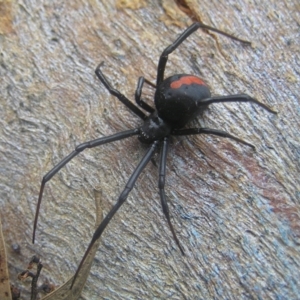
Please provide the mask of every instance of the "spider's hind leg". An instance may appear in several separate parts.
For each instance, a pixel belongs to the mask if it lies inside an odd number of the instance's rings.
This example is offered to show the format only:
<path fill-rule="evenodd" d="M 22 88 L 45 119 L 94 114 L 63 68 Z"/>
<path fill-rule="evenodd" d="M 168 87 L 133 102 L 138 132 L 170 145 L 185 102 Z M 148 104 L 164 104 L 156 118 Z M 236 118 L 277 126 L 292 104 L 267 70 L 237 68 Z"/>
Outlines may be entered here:
<path fill-rule="evenodd" d="M 160 161 L 159 172 L 159 189 L 161 201 L 163 212 L 166 218 L 171 231 L 174 239 L 180 250 L 183 255 L 185 254 L 183 248 L 180 243 L 176 235 L 175 231 L 171 222 L 170 217 L 169 210 L 165 194 L 164 187 L 165 185 L 166 167 L 167 150 L 168 146 L 168 139 L 169 138 L 165 137 L 162 145 Z"/>
<path fill-rule="evenodd" d="M 204 106 L 209 105 L 213 103 L 217 103 L 234 102 L 250 102 L 254 103 L 258 105 L 269 112 L 275 114 L 277 114 L 277 112 L 265 104 L 250 96 L 246 94 L 234 94 L 236 95 L 218 96 L 214 96 L 210 98 L 199 100 L 199 101 L 198 105 L 202 105 Z"/>
<path fill-rule="evenodd" d="M 197 23 L 194 23 L 190 26 L 182 33 L 178 36 L 178 38 L 163 51 L 160 57 L 157 70 L 157 78 L 156 83 L 158 87 L 160 84 L 164 79 L 164 73 L 167 61 L 168 61 L 168 55 L 172 53 L 177 47 L 193 33 L 198 29 L 201 28 L 209 30 L 228 37 L 232 39 L 243 43 L 247 45 L 251 45 L 251 42 L 238 38 L 232 35 L 213 27 L 207 25 L 200 22 L 195 22 Z"/>

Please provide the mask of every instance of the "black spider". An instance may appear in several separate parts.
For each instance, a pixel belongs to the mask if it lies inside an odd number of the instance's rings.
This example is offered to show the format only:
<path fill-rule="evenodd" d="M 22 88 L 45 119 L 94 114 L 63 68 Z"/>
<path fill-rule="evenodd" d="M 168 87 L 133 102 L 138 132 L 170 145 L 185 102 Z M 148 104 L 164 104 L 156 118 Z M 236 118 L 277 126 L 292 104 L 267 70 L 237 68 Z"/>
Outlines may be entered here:
<path fill-rule="evenodd" d="M 111 219 L 125 201 L 140 174 L 151 159 L 159 145 L 161 145 L 161 149 L 159 169 L 159 180 L 158 184 L 163 212 L 166 218 L 175 241 L 183 255 L 184 251 L 176 235 L 171 222 L 164 189 L 165 184 L 167 151 L 170 135 L 176 135 L 211 134 L 223 137 L 230 138 L 253 148 L 253 145 L 236 137 L 224 131 L 207 128 L 190 128 L 182 129 L 188 122 L 192 120 L 211 104 L 221 102 L 252 102 L 257 104 L 271 113 L 276 113 L 272 109 L 255 99 L 245 94 L 240 94 L 225 96 L 216 96 L 212 97 L 209 89 L 203 80 L 193 75 L 181 74 L 174 75 L 164 80 L 164 73 L 169 54 L 173 52 L 183 41 L 199 28 L 207 29 L 218 33 L 248 45 L 252 43 L 233 36 L 217 29 L 201 23 L 195 23 L 189 27 L 170 45 L 161 54 L 158 65 L 157 71 L 156 86 L 142 77 L 139 78 L 135 95 L 137 106 L 117 90 L 112 88 L 100 69 L 101 63 L 95 71 L 97 76 L 111 94 L 119 99 L 122 103 L 143 120 L 142 126 L 134 129 L 123 131 L 107 137 L 103 137 L 98 139 L 83 143 L 76 147 L 74 151 L 67 156 L 43 177 L 41 184 L 34 223 L 33 238 L 34 243 L 39 211 L 45 185 L 58 171 L 83 150 L 122 139 L 137 135 L 140 141 L 150 145 L 149 149 L 132 174 L 116 203 L 96 230 L 76 272 L 73 280 L 72 287 L 77 276 L 88 253 L 95 242 L 101 235 Z M 154 100 L 155 102 L 155 109 L 150 106 L 141 99 L 142 88 L 145 82 L 156 89 Z M 145 110 L 150 115 L 145 114 L 138 106 Z"/>

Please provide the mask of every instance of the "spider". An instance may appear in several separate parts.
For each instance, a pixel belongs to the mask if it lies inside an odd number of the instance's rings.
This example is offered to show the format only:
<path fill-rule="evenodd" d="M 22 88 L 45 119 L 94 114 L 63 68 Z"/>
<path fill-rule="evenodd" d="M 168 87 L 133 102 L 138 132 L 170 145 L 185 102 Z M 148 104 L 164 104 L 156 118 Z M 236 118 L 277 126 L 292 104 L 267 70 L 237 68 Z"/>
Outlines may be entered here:
<path fill-rule="evenodd" d="M 85 149 L 99 146 L 136 135 L 141 143 L 149 144 L 149 149 L 133 172 L 126 185 L 115 204 L 95 231 L 91 241 L 76 271 L 71 287 L 71 289 L 81 268 L 92 246 L 101 235 L 112 218 L 126 200 L 136 181 L 159 147 L 160 147 L 159 177 L 158 184 L 162 209 L 173 237 L 182 254 L 184 254 L 184 250 L 177 237 L 170 219 L 170 215 L 165 193 L 165 185 L 167 153 L 170 136 L 209 134 L 232 139 L 255 149 L 253 145 L 224 131 L 210 128 L 184 128 L 187 123 L 194 119 L 212 103 L 225 102 L 252 102 L 272 113 L 277 114 L 271 108 L 246 94 L 239 94 L 224 96 L 212 96 L 208 87 L 202 79 L 193 75 L 183 74 L 176 74 L 164 80 L 164 74 L 168 56 L 186 39 L 199 28 L 210 30 L 247 45 L 252 44 L 248 41 L 243 40 L 213 27 L 197 22 L 188 27 L 176 40 L 163 51 L 158 62 L 156 84 L 151 83 L 143 77 L 139 77 L 135 94 L 136 106 L 120 92 L 112 87 L 101 70 L 102 63 L 97 66 L 95 73 L 106 89 L 136 115 L 142 119 L 143 124 L 139 127 L 83 143 L 77 146 L 74 151 L 64 158 L 47 173 L 42 179 L 36 211 L 32 240 L 34 244 L 39 212 L 45 185 L 54 175 L 72 159 Z M 141 95 L 144 82 L 156 89 L 154 99 L 155 109 L 142 100 Z"/>

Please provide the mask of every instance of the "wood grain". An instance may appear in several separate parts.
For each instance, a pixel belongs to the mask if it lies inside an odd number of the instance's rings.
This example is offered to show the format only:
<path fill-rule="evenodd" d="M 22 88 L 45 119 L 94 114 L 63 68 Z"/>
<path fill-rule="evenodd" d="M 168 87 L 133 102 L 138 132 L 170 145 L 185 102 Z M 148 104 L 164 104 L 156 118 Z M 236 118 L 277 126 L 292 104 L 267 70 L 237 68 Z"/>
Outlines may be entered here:
<path fill-rule="evenodd" d="M 173 241 L 161 210 L 157 184 L 158 168 L 151 163 L 141 176 L 127 201 L 106 229 L 81 299 L 297 299 L 300 293 L 298 280 L 300 267 L 299 176 L 299 72 L 299 4 L 298 0 L 282 1 L 186 1 L 187 10 L 182 10 L 172 1 L 101 1 L 20 1 L 1 1 L 0 9 L 6 16 L 0 27 L 0 153 L 0 212 L 7 249 L 11 281 L 22 289 L 22 299 L 28 299 L 30 287 L 17 282 L 16 276 L 33 254 L 40 256 L 45 266 L 40 282 L 46 279 L 58 286 L 73 275 L 92 236 L 95 221 L 94 188 L 101 189 L 104 215 L 110 210 L 134 168 L 146 151 L 146 147 L 133 138 L 86 151 L 75 159 L 46 185 L 38 227 L 36 244 L 31 244 L 32 226 L 41 178 L 79 143 L 139 126 L 140 120 L 109 94 L 93 74 L 100 61 L 106 62 L 103 69 L 111 84 L 133 100 L 138 77 L 142 75 L 154 82 L 159 55 L 191 22 L 193 15 L 208 24 L 252 41 L 252 47 L 247 47 L 224 37 L 214 37 L 200 30 L 193 35 L 171 55 L 167 65 L 166 76 L 178 73 L 196 74 L 204 78 L 214 94 L 247 93 L 278 110 L 279 115 L 274 117 L 253 104 L 214 104 L 192 125 L 223 129 L 256 145 L 257 152 L 229 140 L 208 136 L 179 137 L 173 140 L 168 159 L 167 195 L 175 229 L 186 252 L 184 258 Z M 145 88 L 144 95 L 150 104 L 153 99 L 153 89 Z M 11 244 L 20 244 L 21 254 L 13 252 Z"/>

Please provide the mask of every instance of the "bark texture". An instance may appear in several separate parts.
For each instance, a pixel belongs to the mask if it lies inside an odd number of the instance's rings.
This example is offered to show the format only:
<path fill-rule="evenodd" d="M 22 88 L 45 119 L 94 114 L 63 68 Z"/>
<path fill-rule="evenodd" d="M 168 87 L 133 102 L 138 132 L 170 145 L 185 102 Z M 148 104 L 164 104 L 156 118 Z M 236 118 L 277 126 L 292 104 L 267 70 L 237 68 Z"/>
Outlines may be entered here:
<path fill-rule="evenodd" d="M 239 0 L 187 1 L 181 4 L 170 1 L 0 1 L 0 211 L 7 251 L 11 281 L 22 289 L 22 299 L 28 299 L 29 284 L 20 284 L 15 275 L 25 267 L 33 254 L 39 255 L 44 263 L 41 281 L 46 280 L 59 286 L 72 276 L 93 234 L 95 218 L 94 188 L 101 192 L 104 216 L 112 207 L 130 175 L 147 149 L 134 137 L 84 152 L 74 159 L 46 185 L 38 226 L 36 244 L 31 243 L 33 222 L 41 179 L 45 173 L 82 142 L 138 126 L 142 122 L 104 88 L 93 73 L 100 61 L 105 61 L 103 69 L 110 83 L 132 100 L 139 75 L 155 81 L 157 63 L 160 54 L 194 19 L 252 41 L 252 47 L 246 47 L 225 37 L 207 34 L 199 29 L 171 55 L 167 65 L 166 76 L 178 73 L 196 74 L 205 79 L 214 94 L 248 93 L 279 111 L 277 117 L 252 104 L 213 104 L 192 126 L 202 126 L 225 130 L 254 144 L 256 152 L 231 140 L 207 136 L 175 137 L 169 150 L 166 191 L 174 227 L 186 253 L 183 257 L 174 242 L 162 213 L 158 191 L 158 168 L 150 162 L 127 201 L 105 230 L 81 299 L 297 299 L 300 294 L 299 154 L 300 150 L 299 132 L 300 66 L 299 0 L 257 1 Z M 153 89 L 145 87 L 144 96 L 150 104 L 153 100 Z M 12 244 L 20 244 L 21 252 L 13 252 Z"/>

